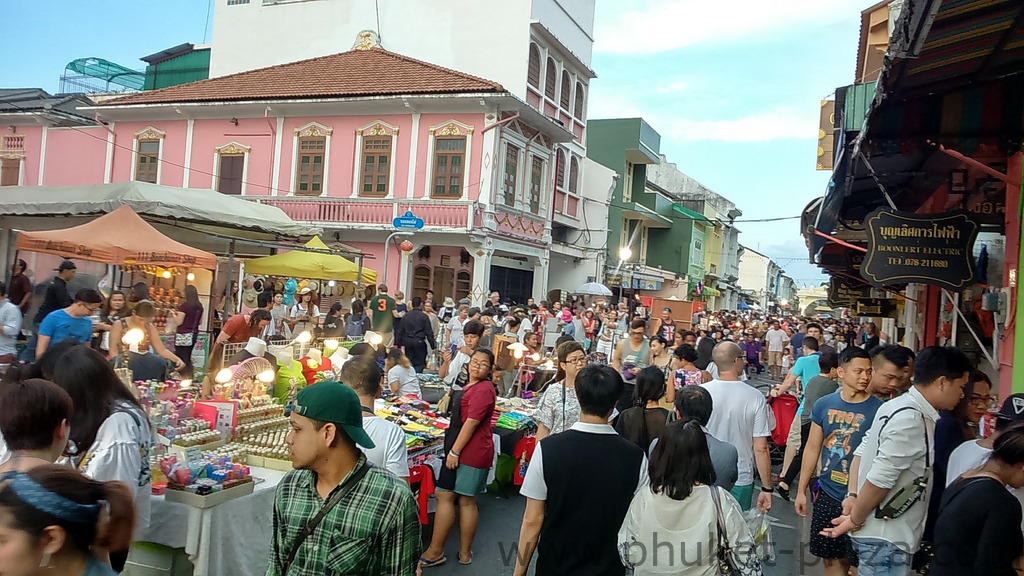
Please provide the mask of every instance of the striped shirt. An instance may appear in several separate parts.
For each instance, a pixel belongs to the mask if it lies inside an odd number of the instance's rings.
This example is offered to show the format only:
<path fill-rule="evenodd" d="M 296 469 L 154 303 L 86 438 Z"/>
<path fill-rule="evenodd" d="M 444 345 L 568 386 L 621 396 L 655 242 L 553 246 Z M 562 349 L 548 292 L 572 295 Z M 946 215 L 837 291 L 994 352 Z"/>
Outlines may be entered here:
<path fill-rule="evenodd" d="M 406 482 L 378 467 L 371 467 L 353 489 L 327 514 L 309 537 L 301 544 L 288 573 L 283 573 L 283 566 L 297 536 L 327 501 L 317 493 L 315 472 L 307 470 L 294 470 L 288 473 L 277 487 L 273 516 L 274 532 L 267 576 L 321 575 L 326 576 L 411 576 L 415 573 L 421 550 L 420 530 L 417 505 Z M 356 466 L 331 493 L 332 496 L 366 460 L 362 454 Z"/>

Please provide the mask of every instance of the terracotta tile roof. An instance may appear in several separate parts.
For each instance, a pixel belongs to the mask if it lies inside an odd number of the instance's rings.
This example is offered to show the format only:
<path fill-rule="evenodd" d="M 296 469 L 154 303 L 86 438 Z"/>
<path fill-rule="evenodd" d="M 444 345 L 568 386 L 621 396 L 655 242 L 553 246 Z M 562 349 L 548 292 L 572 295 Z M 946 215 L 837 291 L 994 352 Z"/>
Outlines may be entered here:
<path fill-rule="evenodd" d="M 104 106 L 140 104 L 315 98 L 395 95 L 476 93 L 484 92 L 497 93 L 506 91 L 501 85 L 484 79 L 377 48 L 357 50 L 213 78 L 161 89 L 141 92 L 103 102 Z"/>

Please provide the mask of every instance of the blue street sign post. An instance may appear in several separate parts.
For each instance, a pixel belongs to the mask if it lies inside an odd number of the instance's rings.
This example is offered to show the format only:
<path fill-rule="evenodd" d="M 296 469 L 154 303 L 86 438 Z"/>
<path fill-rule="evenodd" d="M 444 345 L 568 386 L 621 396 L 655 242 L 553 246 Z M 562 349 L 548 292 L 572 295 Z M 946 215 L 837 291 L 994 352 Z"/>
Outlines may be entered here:
<path fill-rule="evenodd" d="M 393 227 L 397 229 L 411 229 L 418 230 L 424 228 L 424 220 L 415 216 L 411 211 L 407 211 L 404 215 L 393 219 Z"/>

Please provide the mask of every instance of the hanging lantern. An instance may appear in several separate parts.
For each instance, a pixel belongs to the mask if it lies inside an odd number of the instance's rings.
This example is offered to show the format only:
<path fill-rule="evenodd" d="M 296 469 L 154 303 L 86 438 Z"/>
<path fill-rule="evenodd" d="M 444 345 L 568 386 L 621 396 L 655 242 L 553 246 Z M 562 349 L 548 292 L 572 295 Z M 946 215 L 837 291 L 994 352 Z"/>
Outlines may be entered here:
<path fill-rule="evenodd" d="M 414 244 L 408 240 L 404 240 L 400 243 L 399 248 L 402 252 L 409 253 L 414 250 Z"/>

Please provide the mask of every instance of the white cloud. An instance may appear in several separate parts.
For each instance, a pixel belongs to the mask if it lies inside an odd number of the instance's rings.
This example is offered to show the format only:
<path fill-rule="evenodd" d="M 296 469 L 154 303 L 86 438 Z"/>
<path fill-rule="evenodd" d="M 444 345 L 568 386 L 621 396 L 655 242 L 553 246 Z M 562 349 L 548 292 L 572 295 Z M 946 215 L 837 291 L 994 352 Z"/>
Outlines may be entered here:
<path fill-rule="evenodd" d="M 818 118 L 812 113 L 791 109 L 777 109 L 733 119 L 692 119 L 678 118 L 668 120 L 664 134 L 670 138 L 681 141 L 762 142 L 780 139 L 816 138 Z"/>
<path fill-rule="evenodd" d="M 660 94 L 676 94 L 687 90 L 689 86 L 688 82 L 679 80 L 681 81 L 675 81 L 657 88 L 657 92 Z"/>
<path fill-rule="evenodd" d="M 632 2 L 602 2 L 598 10 L 595 35 L 595 51 L 622 54 L 641 54 L 666 51 L 709 42 L 726 42 L 757 35 L 793 33 L 795 28 L 848 20 L 859 17 L 859 12 L 868 5 L 862 0 L 735 0 L 720 2 L 709 2 L 705 0 L 660 0 L 638 7 Z"/>

